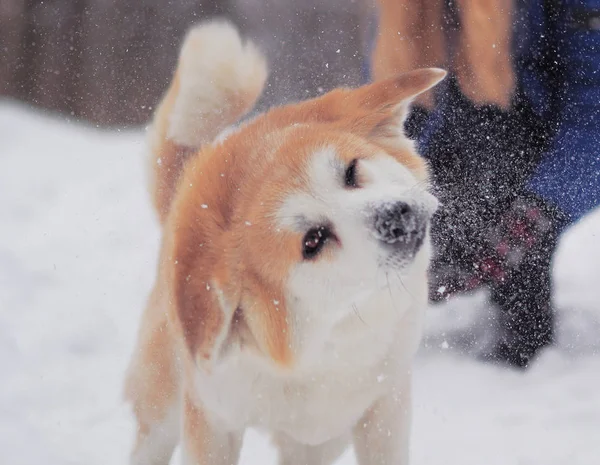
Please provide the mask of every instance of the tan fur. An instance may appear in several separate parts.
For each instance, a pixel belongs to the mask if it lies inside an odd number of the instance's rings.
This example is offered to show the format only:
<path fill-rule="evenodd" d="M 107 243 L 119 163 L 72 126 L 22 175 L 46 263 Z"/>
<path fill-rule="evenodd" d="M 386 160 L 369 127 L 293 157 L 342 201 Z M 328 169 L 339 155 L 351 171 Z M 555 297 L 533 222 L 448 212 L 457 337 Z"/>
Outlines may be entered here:
<path fill-rule="evenodd" d="M 378 0 L 379 20 L 378 32 L 372 58 L 372 71 L 373 79 L 377 81 L 420 68 L 433 67 L 443 67 L 447 65 L 445 54 L 445 39 L 442 26 L 443 10 L 443 0 Z M 427 107 L 433 106 L 433 97 L 429 92 L 417 97 L 416 102 Z"/>
<path fill-rule="evenodd" d="M 493 103 L 505 108 L 510 105 L 515 85 L 515 79 L 511 56 L 511 40 L 513 4 L 513 0 L 458 0 L 458 6 L 461 17 L 462 23 L 455 59 L 455 67 L 459 83 L 464 94 L 477 104 Z"/>
<path fill-rule="evenodd" d="M 322 147 L 324 140 L 333 145 L 348 162 L 358 155 L 368 157 L 379 150 L 385 150 L 424 182 L 427 178 L 427 166 L 406 143 L 398 143 L 399 121 L 407 111 L 406 102 L 437 83 L 446 73 L 435 69 L 415 71 L 355 90 L 339 89 L 314 100 L 275 109 L 250 122 L 221 142 L 210 143 L 218 129 L 235 122 L 258 97 L 256 83 L 265 76 L 263 60 L 250 57 L 247 62 L 258 71 L 244 70 L 247 75 L 258 76 L 257 81 L 222 95 L 224 110 L 213 118 L 201 107 L 203 118 L 189 140 L 206 141 L 199 149 L 181 144 L 189 121 L 183 121 L 175 102 L 184 97 L 180 80 L 191 78 L 181 74 L 193 48 L 188 39 L 172 84 L 157 112 L 152 131 L 154 160 L 161 160 L 154 172 L 154 199 L 163 227 L 163 243 L 156 286 L 142 319 L 138 343 L 127 380 L 127 397 L 133 404 L 139 427 L 138 445 L 134 451 L 134 461 L 143 461 L 140 449 L 147 448 L 156 425 L 164 422 L 172 408 L 177 408 L 182 416 L 185 451 L 192 463 L 235 463 L 241 442 L 241 435 L 218 433 L 196 393 L 196 373 L 210 374 L 225 351 L 238 349 L 252 352 L 272 367 L 285 373 L 295 373 L 295 359 L 289 303 L 285 301 L 284 289 L 289 270 L 301 260 L 301 232 L 276 230 L 275 218 L 285 194 L 307 189 L 306 166 L 312 155 Z M 171 441 L 159 451 L 164 456 L 173 445 Z M 192 41 L 193 46 L 202 49 L 206 44 Z M 177 134 L 177 143 L 170 134 Z M 201 76 L 196 76 L 201 87 Z"/>
<path fill-rule="evenodd" d="M 380 80 L 399 73 L 430 66 L 450 67 L 455 71 L 462 90 L 475 104 L 496 104 L 505 108 L 509 106 L 514 92 L 515 78 L 511 58 L 511 40 L 513 0 L 457 0 L 456 4 L 460 18 L 460 28 L 452 37 L 456 41 L 454 55 L 450 56 L 444 32 L 443 14 L 444 0 L 377 0 L 379 11 L 379 28 L 372 60 L 373 80 Z M 430 92 L 417 97 L 418 104 L 430 107 L 434 104 Z"/>

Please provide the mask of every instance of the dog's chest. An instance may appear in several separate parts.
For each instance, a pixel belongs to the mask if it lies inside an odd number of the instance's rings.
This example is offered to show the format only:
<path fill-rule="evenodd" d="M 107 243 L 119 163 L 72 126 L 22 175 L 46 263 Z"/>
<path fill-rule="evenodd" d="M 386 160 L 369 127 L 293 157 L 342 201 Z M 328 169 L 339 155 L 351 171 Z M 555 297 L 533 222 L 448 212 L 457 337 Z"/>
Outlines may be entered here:
<path fill-rule="evenodd" d="M 274 372 L 266 368 L 262 362 L 245 355 L 233 358 L 222 364 L 211 376 L 198 379 L 197 387 L 202 403 L 218 417 L 226 428 L 233 430 L 254 426 L 285 432 L 299 441 L 307 443 L 319 443 L 346 433 L 357 423 L 368 408 L 393 385 L 402 370 L 407 367 L 419 335 L 418 325 L 413 323 L 411 312 L 407 311 L 402 321 L 398 321 L 398 308 L 389 318 L 378 316 L 376 320 L 370 319 L 368 311 L 356 316 L 323 337 L 316 332 L 307 338 L 299 369 L 288 375 Z"/>
<path fill-rule="evenodd" d="M 366 409 L 384 392 L 389 376 L 384 365 L 360 372 L 338 371 L 295 377 L 283 377 L 269 373 L 246 363 L 235 368 L 218 373 L 210 382 L 205 380 L 200 388 L 202 401 L 206 407 L 217 415 L 227 429 L 235 430 L 252 426 L 265 428 L 272 431 L 281 431 L 302 442 L 316 444 L 346 433 L 360 418 Z"/>

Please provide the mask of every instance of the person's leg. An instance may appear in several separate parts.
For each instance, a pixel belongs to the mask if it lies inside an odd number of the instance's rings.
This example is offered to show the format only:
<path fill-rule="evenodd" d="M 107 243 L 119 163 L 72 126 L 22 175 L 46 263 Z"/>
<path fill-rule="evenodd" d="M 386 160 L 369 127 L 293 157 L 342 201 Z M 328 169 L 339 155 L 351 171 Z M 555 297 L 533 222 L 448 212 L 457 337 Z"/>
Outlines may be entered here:
<path fill-rule="evenodd" d="M 442 22 L 443 18 L 444 0 L 377 0 L 378 22 L 378 31 L 376 35 L 375 45 L 371 59 L 372 76 L 375 81 L 382 80 L 404 72 L 427 67 L 445 67 L 446 61 L 445 40 Z M 417 98 L 415 103 L 421 107 L 432 109 L 434 104 L 432 93 L 425 93 Z"/>
<path fill-rule="evenodd" d="M 419 68 L 434 67 L 446 68 L 447 64 L 444 25 L 444 0 L 377 0 L 377 31 L 374 38 L 373 50 L 370 56 L 370 74 L 372 79 L 376 81 Z M 431 111 L 434 107 L 434 93 L 428 92 L 419 96 L 413 104 L 410 115 L 405 122 L 405 132 L 410 139 L 418 139 L 426 125 Z"/>

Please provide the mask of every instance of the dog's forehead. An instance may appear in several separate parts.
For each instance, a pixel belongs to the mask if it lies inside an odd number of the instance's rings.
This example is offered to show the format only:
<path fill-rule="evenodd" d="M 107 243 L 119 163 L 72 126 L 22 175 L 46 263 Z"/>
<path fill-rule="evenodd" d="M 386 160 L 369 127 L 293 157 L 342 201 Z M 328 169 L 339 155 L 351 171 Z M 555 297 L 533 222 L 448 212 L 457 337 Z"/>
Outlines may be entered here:
<path fill-rule="evenodd" d="M 278 226 L 295 231 L 301 232 L 322 221 L 326 221 L 332 206 L 329 198 L 336 188 L 336 177 L 342 176 L 345 164 L 339 155 L 339 150 L 332 144 L 325 143 L 305 149 L 301 162 L 297 166 L 297 178 L 290 181 L 289 188 L 280 190 L 280 197 L 275 215 Z"/>
<path fill-rule="evenodd" d="M 241 176 L 235 183 L 241 191 L 241 214 L 251 217 L 250 223 L 261 223 L 268 218 L 265 226 L 271 228 L 281 228 L 300 233 L 315 225 L 323 224 L 349 211 L 351 197 L 364 203 L 369 200 L 376 201 L 385 194 L 385 188 L 404 189 L 414 187 L 419 181 L 415 174 L 414 161 L 418 156 L 409 142 L 402 141 L 388 153 L 388 148 L 370 140 L 345 132 L 334 131 L 317 124 L 296 123 L 277 128 L 259 117 L 256 128 L 253 124 L 242 128 L 232 135 L 236 142 L 236 151 L 245 161 Z M 345 171 L 355 159 L 359 160 L 359 173 L 366 182 L 366 187 L 360 194 L 348 196 L 345 187 Z"/>
<path fill-rule="evenodd" d="M 331 190 L 339 191 L 340 185 L 343 181 L 345 172 L 351 162 L 358 160 L 360 164 L 359 169 L 363 178 L 369 181 L 375 181 L 381 183 L 389 182 L 411 186 L 415 184 L 416 178 L 410 169 L 382 150 L 374 146 L 356 148 L 338 147 L 334 145 L 329 145 L 314 151 L 307 166 L 307 177 L 310 181 L 310 187 L 314 194 L 325 193 Z"/>
<path fill-rule="evenodd" d="M 359 147 L 337 146 L 331 143 L 326 143 L 312 149 L 303 167 L 302 181 L 289 191 L 283 192 L 279 208 L 276 213 L 278 226 L 282 226 L 293 230 L 304 231 L 312 226 L 325 223 L 332 218 L 352 209 L 355 200 L 357 208 L 364 207 L 364 203 L 369 200 L 378 201 L 392 190 L 398 192 L 412 189 L 420 183 L 410 169 L 376 147 Z M 351 196 L 347 195 L 349 191 L 345 186 L 345 173 L 350 163 L 356 159 L 360 160 L 359 170 L 370 185 Z"/>
<path fill-rule="evenodd" d="M 323 191 L 327 192 L 333 187 L 332 183 L 335 179 L 336 175 L 344 170 L 345 164 L 341 156 L 343 152 L 338 148 L 332 145 L 324 145 L 324 146 L 313 150 L 306 164 L 306 172 L 308 181 L 307 189 L 316 195 Z"/>

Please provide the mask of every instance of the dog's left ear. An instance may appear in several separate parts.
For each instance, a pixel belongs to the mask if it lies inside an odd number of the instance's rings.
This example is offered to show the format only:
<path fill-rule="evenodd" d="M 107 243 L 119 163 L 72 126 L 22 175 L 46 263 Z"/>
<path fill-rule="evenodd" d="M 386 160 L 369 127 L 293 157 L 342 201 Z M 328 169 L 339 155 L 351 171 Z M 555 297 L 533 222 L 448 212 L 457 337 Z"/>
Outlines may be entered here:
<path fill-rule="evenodd" d="M 375 136 L 389 137 L 396 136 L 402 132 L 403 124 L 408 114 L 411 102 L 419 95 L 430 89 L 440 82 L 448 74 L 444 70 L 437 68 L 426 68 L 409 72 L 359 88 L 350 92 L 348 103 L 356 110 L 354 124 L 367 130 Z"/>
<path fill-rule="evenodd" d="M 219 357 L 229 333 L 236 307 L 237 296 L 231 290 L 230 282 L 236 281 L 230 278 L 225 258 L 218 253 L 223 250 L 219 242 L 213 243 L 208 235 L 187 226 L 180 228 L 168 247 L 167 268 L 167 284 L 169 288 L 169 301 L 172 306 L 174 321 L 179 328 L 191 356 L 197 366 L 209 371 Z M 206 221 L 206 215 L 197 222 Z"/>
<path fill-rule="evenodd" d="M 229 244 L 231 236 L 226 227 L 230 207 L 230 189 L 227 183 L 211 183 L 210 179 L 219 179 L 218 173 L 226 171 L 225 157 L 210 165 L 201 165 L 196 157 L 188 162 L 189 170 L 185 171 L 164 228 L 163 278 L 167 290 L 173 324 L 180 332 L 192 358 L 199 367 L 209 370 L 220 355 L 228 336 L 238 301 L 237 270 L 232 264 L 233 260 L 225 251 L 234 250 Z M 196 175 L 202 169 L 204 185 L 196 184 Z"/>

